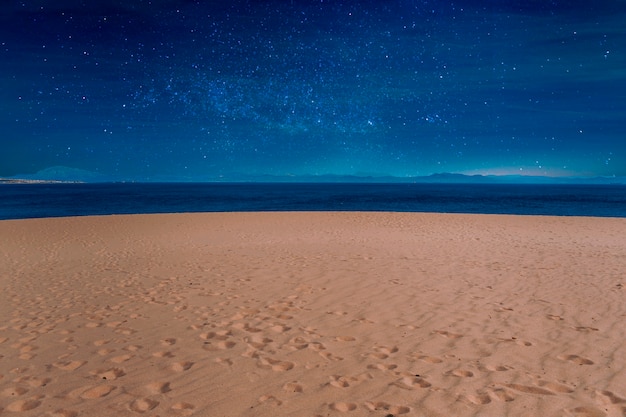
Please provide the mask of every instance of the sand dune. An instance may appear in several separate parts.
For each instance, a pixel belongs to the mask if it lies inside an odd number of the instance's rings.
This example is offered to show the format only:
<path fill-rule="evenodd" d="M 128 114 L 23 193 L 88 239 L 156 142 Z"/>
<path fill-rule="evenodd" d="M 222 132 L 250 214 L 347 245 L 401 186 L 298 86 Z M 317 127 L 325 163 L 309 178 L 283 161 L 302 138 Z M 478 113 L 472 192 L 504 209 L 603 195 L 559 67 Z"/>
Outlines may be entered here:
<path fill-rule="evenodd" d="M 625 416 L 626 407 L 626 219 L 382 213 L 214 213 L 41 219 L 0 222 L 0 414 L 27 416 L 390 416 Z"/>

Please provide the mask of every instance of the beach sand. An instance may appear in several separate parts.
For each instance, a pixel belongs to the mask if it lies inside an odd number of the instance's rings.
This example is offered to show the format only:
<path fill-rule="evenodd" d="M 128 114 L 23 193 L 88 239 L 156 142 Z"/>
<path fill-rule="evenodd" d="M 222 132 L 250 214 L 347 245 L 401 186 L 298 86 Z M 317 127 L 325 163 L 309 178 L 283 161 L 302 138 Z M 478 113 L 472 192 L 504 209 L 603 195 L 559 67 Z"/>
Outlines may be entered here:
<path fill-rule="evenodd" d="M 26 416 L 429 416 L 626 416 L 626 219 L 405 213 L 210 213 L 38 219 L 0 222 L 0 414 Z"/>

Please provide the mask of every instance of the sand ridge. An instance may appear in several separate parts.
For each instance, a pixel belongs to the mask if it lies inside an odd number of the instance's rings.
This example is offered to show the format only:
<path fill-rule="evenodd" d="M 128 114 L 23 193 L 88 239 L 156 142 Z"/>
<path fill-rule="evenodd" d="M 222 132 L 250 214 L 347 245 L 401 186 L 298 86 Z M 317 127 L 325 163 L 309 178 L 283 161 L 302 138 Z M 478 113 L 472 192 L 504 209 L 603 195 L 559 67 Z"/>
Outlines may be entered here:
<path fill-rule="evenodd" d="M 212 213 L 41 219 L 0 222 L 0 317 L 0 414 L 31 416 L 157 416 L 390 416 L 526 416 L 626 416 L 626 291 L 626 219 L 401 213 Z"/>

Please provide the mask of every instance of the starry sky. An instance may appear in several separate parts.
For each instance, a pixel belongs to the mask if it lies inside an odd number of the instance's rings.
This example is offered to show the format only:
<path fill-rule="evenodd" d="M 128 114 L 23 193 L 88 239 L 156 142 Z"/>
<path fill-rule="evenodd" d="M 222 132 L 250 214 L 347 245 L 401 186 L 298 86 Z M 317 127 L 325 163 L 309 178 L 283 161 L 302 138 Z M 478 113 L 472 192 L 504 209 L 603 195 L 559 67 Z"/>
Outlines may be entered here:
<path fill-rule="evenodd" d="M 235 175 L 270 175 L 338 174 L 416 176 L 442 172 L 566 176 L 626 176 L 626 0 L 466 0 L 450 1 L 428 0 L 265 0 L 203 1 L 181 0 L 11 0 L 0 12 L 0 176 L 26 175 L 52 166 L 65 166 L 130 179 L 182 178 L 200 180 Z"/>

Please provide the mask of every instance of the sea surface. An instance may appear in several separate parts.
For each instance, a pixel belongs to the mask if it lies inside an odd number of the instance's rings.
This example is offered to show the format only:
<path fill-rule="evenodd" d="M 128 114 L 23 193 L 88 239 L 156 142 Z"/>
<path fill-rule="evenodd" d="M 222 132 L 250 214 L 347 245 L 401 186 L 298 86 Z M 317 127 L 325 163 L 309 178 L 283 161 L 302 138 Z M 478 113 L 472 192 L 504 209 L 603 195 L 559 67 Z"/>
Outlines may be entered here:
<path fill-rule="evenodd" d="M 626 185 L 440 184 L 419 184 L 255 183 L 109 183 L 105 184 L 0 184 L 0 219 L 8 219 L 119 214 L 244 211 L 370 211 L 472 213 L 575 216 L 626 217 Z"/>

